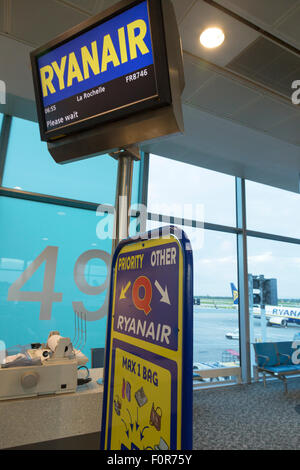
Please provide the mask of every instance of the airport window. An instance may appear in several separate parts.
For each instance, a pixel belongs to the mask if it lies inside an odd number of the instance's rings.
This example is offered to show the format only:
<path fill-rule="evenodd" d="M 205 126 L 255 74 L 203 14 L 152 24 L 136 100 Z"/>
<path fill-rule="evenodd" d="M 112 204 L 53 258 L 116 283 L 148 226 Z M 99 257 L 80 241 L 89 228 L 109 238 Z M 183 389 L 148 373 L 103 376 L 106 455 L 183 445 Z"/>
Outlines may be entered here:
<path fill-rule="evenodd" d="M 256 285 L 257 289 L 252 290 L 253 296 L 253 305 L 250 311 L 250 321 L 251 343 L 258 342 L 277 342 L 292 341 L 298 338 L 299 334 L 300 312 L 300 246 L 295 244 L 286 243 L 270 240 L 266 240 L 248 237 L 248 268 L 249 274 L 254 278 L 257 276 L 264 276 L 263 281 L 273 279 L 272 284 L 266 285 L 265 289 L 267 293 L 265 295 L 259 284 Z M 261 297 L 267 295 L 266 302 L 264 311 L 258 302 L 260 297 L 254 297 L 256 295 Z M 252 351 L 252 359 L 254 362 L 254 352 Z"/>
<path fill-rule="evenodd" d="M 300 195 L 295 193 L 250 181 L 246 181 L 247 210 L 247 226 L 248 230 L 253 230 L 268 233 L 276 234 L 284 236 L 300 238 Z"/>
<path fill-rule="evenodd" d="M 46 143 L 40 141 L 39 129 L 37 123 L 17 118 L 13 118 L 4 173 L 3 186 L 32 192 L 85 201 L 114 205 L 115 201 L 115 190 L 117 174 L 117 161 L 108 155 L 104 155 L 64 165 L 59 165 L 55 163 L 48 151 Z M 133 190 L 133 200 L 136 201 L 139 163 L 135 162 L 134 167 Z"/>
<path fill-rule="evenodd" d="M 176 224 L 183 229 L 191 242 L 193 250 L 194 272 L 194 334 L 193 357 L 194 369 L 198 371 L 202 370 L 211 371 L 221 369 L 225 367 L 236 367 L 240 366 L 238 305 L 234 303 L 234 291 L 237 285 L 237 269 L 236 236 L 231 234 L 208 230 L 193 228 Z M 230 379 L 227 377 L 221 377 L 221 370 L 218 377 L 203 378 L 202 385 L 217 383 Z M 167 224 L 149 220 L 147 229 L 153 229 Z"/>
<path fill-rule="evenodd" d="M 237 285 L 236 235 L 206 230 L 203 237 L 203 246 L 193 251 L 194 262 L 194 364 L 203 368 L 218 367 L 222 368 L 229 363 L 239 364 L 238 315 L 237 305 L 233 303 L 231 284 Z M 191 229 L 185 229 L 189 237 Z"/>
<path fill-rule="evenodd" d="M 0 196 L 0 217 L 2 221 L 0 235 L 0 299 L 1 311 L 0 322 L 1 338 L 8 348 L 29 343 L 46 342 L 50 330 L 58 330 L 64 336 L 75 339 L 75 311 L 82 313 L 79 330 L 84 331 L 86 321 L 86 337 L 77 330 L 77 342 L 81 344 L 81 349 L 87 357 L 91 357 L 91 348 L 104 347 L 106 326 L 106 300 L 109 257 L 111 250 L 111 239 L 100 239 L 97 235 L 97 225 L 100 220 L 93 211 L 79 209 Z M 84 267 L 84 271 L 80 270 L 79 261 Z M 47 286 L 43 284 L 47 278 Z"/>
<path fill-rule="evenodd" d="M 237 289 L 237 254 L 235 229 L 230 233 L 222 232 L 222 225 L 214 225 L 213 230 L 207 228 L 206 220 L 235 226 L 235 198 L 234 179 L 221 174 L 171 160 L 151 155 L 150 164 L 148 194 L 148 221 L 147 228 L 151 229 L 168 224 L 167 218 L 163 217 L 158 221 L 154 214 L 169 215 L 173 217 L 169 221 L 182 228 L 190 239 L 193 250 L 194 272 L 194 369 L 207 371 L 214 370 L 216 377 L 205 378 L 201 385 L 225 380 L 217 370 L 226 367 L 240 366 L 239 337 L 239 319 L 238 306 L 234 299 L 234 293 Z M 189 213 L 184 213 L 184 204 L 193 206 Z M 182 225 L 182 218 L 193 223 Z M 202 203 L 197 216 L 196 205 Z M 166 173 L 172 176 L 166 178 Z M 197 228 L 193 225 L 197 222 Z"/>
<path fill-rule="evenodd" d="M 300 308 L 299 292 L 300 286 L 299 280 L 300 276 L 300 242 L 299 217 L 300 199 L 298 194 L 260 184 L 246 181 L 247 197 L 248 263 L 249 308 L 251 355 L 251 365 L 256 365 L 259 360 L 255 355 L 256 344 L 263 342 L 276 343 L 273 347 L 278 353 L 274 360 L 277 364 L 292 360 L 290 353 L 294 341 L 299 340 Z M 262 233 L 254 235 L 254 231 Z M 253 373 L 257 369 L 253 368 Z"/>
<path fill-rule="evenodd" d="M 166 215 L 170 215 L 190 219 L 230 226 L 235 226 L 235 181 L 234 177 L 181 162 L 176 161 L 151 154 L 150 159 L 149 178 L 148 201 L 148 212 Z"/>

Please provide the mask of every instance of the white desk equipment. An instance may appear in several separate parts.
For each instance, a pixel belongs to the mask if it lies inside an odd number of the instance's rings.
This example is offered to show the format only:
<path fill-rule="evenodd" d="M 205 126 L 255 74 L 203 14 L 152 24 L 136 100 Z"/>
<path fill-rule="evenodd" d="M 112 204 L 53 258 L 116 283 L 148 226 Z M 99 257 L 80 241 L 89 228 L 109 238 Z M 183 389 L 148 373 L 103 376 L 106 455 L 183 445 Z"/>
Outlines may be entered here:
<path fill-rule="evenodd" d="M 72 392 L 76 391 L 78 383 L 78 368 L 85 365 L 89 359 L 83 354 L 79 348 L 84 346 L 86 339 L 86 318 L 84 321 L 82 313 L 75 315 L 75 337 L 73 342 L 67 337 L 62 337 L 58 331 L 51 331 L 45 344 L 36 343 L 26 346 L 20 346 L 13 351 L 13 354 L 9 354 L 9 350 L 4 354 L 0 365 L 0 400 L 4 400 L 16 398 L 31 397 L 48 394 L 59 394 Z M 74 341 L 79 342 L 78 350 L 73 345 Z"/>

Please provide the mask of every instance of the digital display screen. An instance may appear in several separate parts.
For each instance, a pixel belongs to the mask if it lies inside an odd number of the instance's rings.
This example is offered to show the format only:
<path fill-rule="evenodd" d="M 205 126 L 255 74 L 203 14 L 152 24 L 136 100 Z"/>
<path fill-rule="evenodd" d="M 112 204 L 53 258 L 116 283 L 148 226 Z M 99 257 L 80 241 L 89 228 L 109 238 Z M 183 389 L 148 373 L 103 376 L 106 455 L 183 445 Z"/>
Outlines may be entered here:
<path fill-rule="evenodd" d="M 154 62 L 148 2 L 145 0 L 83 32 L 41 55 L 37 56 L 36 63 L 39 86 L 40 113 L 44 119 L 43 132 L 49 139 L 52 132 L 60 130 L 62 135 L 71 126 L 98 116 L 107 116 L 112 112 L 157 97 L 158 93 Z"/>

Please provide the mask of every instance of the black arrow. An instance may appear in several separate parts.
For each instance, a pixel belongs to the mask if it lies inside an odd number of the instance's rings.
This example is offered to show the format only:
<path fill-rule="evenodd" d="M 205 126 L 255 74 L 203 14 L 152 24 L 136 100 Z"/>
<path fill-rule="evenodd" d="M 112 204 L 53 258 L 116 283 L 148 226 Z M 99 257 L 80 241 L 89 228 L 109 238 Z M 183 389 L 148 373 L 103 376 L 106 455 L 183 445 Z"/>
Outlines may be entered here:
<path fill-rule="evenodd" d="M 129 415 L 130 423 L 131 430 L 133 431 L 133 423 L 131 415 L 129 410 L 127 407 L 127 411 Z"/>
<path fill-rule="evenodd" d="M 141 432 L 140 433 L 140 440 L 143 440 L 144 436 L 143 432 L 144 432 L 145 429 L 149 428 L 149 426 L 145 426 Z"/>
<path fill-rule="evenodd" d="M 125 431 L 128 438 L 129 438 L 129 431 L 127 427 L 126 422 L 122 419 L 120 420 L 124 423 L 126 430 L 127 431 Z"/>
<path fill-rule="evenodd" d="M 136 427 L 136 431 L 137 431 L 139 427 L 138 418 L 138 407 L 137 409 L 137 414 Z"/>

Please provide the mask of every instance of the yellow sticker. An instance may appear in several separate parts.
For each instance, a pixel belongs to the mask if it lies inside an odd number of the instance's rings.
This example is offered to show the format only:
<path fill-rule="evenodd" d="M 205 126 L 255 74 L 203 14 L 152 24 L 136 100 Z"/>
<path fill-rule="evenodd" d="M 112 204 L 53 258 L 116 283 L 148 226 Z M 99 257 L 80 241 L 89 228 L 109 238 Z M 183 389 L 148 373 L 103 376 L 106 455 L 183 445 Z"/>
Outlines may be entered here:
<path fill-rule="evenodd" d="M 166 450 L 170 448 L 171 410 L 171 376 L 170 371 L 116 347 L 113 386 L 113 401 L 112 426 L 114 430 L 111 441 L 111 449 L 116 450 L 125 449 L 134 450 Z"/>

